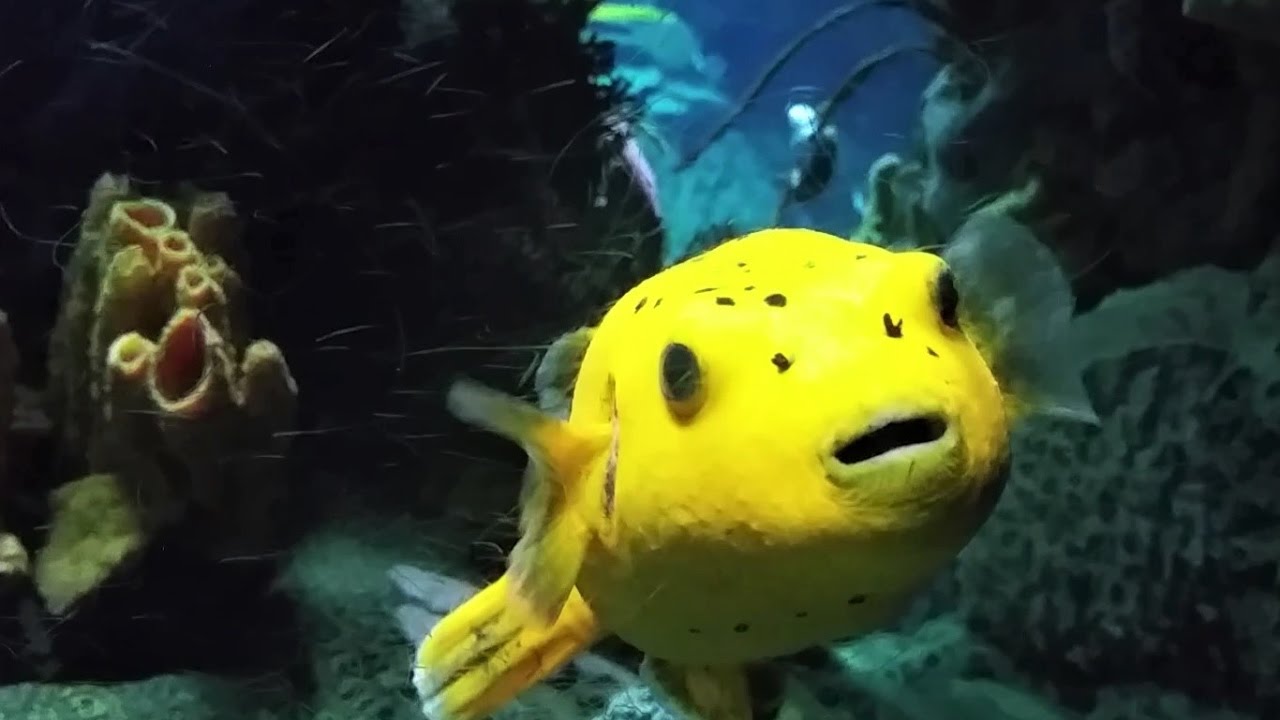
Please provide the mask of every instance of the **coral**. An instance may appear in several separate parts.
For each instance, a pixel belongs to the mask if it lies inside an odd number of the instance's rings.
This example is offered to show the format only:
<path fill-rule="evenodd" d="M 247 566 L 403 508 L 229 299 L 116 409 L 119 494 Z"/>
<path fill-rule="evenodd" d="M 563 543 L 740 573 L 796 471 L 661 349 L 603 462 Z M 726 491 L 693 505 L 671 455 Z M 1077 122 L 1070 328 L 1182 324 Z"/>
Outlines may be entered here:
<path fill-rule="evenodd" d="M 905 160 L 896 154 L 890 153 L 880 157 L 869 168 L 866 183 L 866 204 L 859 226 L 851 236 L 857 240 L 886 247 L 910 246 L 914 247 L 938 245 L 943 236 L 922 206 L 920 194 L 923 171 L 919 163 Z"/>
<path fill-rule="evenodd" d="M 13 6 L 0 28 L 7 55 L 19 62 L 3 76 L 11 102 L 0 107 L 3 212 L 8 222 L 0 222 L 0 303 L 21 319 L 33 342 L 52 323 L 63 252 L 52 244 L 74 226 L 86 185 L 105 168 L 124 168 L 160 193 L 188 178 L 214 178 L 245 219 L 244 249 L 252 268 L 253 291 L 244 296 L 257 333 L 287 349 L 290 370 L 306 393 L 293 459 L 317 470 L 310 481 L 333 484 L 309 498 L 375 495 L 396 510 L 423 494 L 425 467 L 439 467 L 438 447 L 452 420 L 431 396 L 450 375 L 482 365 L 498 381 L 514 375 L 505 346 L 534 344 L 588 318 L 620 292 L 661 267 L 662 229 L 633 181 L 609 119 L 618 114 L 621 93 L 590 81 L 612 71 L 608 46 L 580 42 L 592 1 L 424 0 L 429 18 L 406 18 L 401 0 L 346 1 L 270 0 L 177 6 L 165 0 L 131 22 L 110 4 L 55 1 L 39 7 Z M 403 22 L 433 24 L 448 14 L 449 31 L 405 38 Z M 446 468 L 431 482 L 436 488 L 454 481 Z M 46 363 L 33 346 L 29 362 L 35 372 Z"/>
<path fill-rule="evenodd" d="M 183 201 L 172 204 L 133 193 L 128 179 L 106 173 L 94 185 L 67 276 L 61 312 L 50 342 L 49 414 L 57 427 L 63 463 L 75 473 L 88 473 L 54 490 L 52 531 L 36 560 L 36 584 L 52 611 L 60 613 L 141 548 L 148 537 L 182 519 L 211 516 L 205 541 L 211 552 L 227 552 L 243 543 L 252 547 L 271 535 L 270 500 L 283 488 L 278 461 L 288 447 L 297 390 L 281 351 L 268 340 L 248 340 L 242 311 L 242 281 L 227 259 L 235 256 L 238 225 L 230 202 L 225 195 L 188 190 Z"/>
<path fill-rule="evenodd" d="M 1041 184 L 1037 178 L 1029 178 L 1020 186 L 979 198 L 953 215 L 957 224 L 948 223 L 952 233 L 949 238 L 924 204 L 926 173 L 919 162 L 904 159 L 895 153 L 887 153 L 875 161 L 869 169 L 866 184 L 866 204 L 859 226 L 851 236 L 857 240 L 892 248 L 938 248 L 956 237 L 964 222 L 981 214 L 1001 216 L 1021 222 L 1041 196 Z"/>
<path fill-rule="evenodd" d="M 1279 348 L 1275 327 L 1279 261 L 1273 257 L 1252 274 L 1202 268 L 1117 296 L 1075 320 L 1081 349 L 1095 352 L 1086 379 L 1103 422 L 1097 429 L 1036 419 L 1015 437 L 1013 481 L 988 525 L 961 556 L 950 592 L 978 633 L 1038 676 L 1043 684 L 1098 689 L 1112 685 L 1152 683 L 1179 690 L 1198 703 L 1232 698 L 1241 712 L 1272 716 L 1280 706 L 1280 689 L 1272 670 L 1280 660 L 1275 644 L 1259 640 L 1280 634 L 1280 601 L 1273 592 L 1280 577 L 1280 494 L 1269 480 L 1280 473 L 1280 380 L 1273 361 Z M 1082 709 L 1097 706 L 1097 693 L 1088 690 L 1063 699 Z"/>
<path fill-rule="evenodd" d="M 114 473 L 96 473 L 63 485 L 53 491 L 50 501 L 54 522 L 45 546 L 38 553 L 35 579 L 39 592 L 53 612 L 60 613 L 81 596 L 93 588 L 141 549 L 148 531 L 125 485 Z"/>
<path fill-rule="evenodd" d="M 86 185 L 105 168 L 127 168 L 145 195 L 168 198 L 183 178 L 206 178 L 232 197 L 245 223 L 242 248 L 252 268 L 252 291 L 243 295 L 256 332 L 286 349 L 290 371 L 307 391 L 291 458 L 309 485 L 279 518 L 307 523 L 328 512 L 347 518 L 360 500 L 394 513 L 456 481 L 450 464 L 466 465 L 479 485 L 515 493 L 505 476 L 438 450 L 450 420 L 434 396 L 438 383 L 463 367 L 508 375 L 507 345 L 527 345 L 587 319 L 619 292 L 660 267 L 660 228 L 621 166 L 601 120 L 616 111 L 618 94 L 593 86 L 588 79 L 610 72 L 607 48 L 578 42 L 591 2 L 434 2 L 436 14 L 453 9 L 453 31 L 413 44 L 400 35 L 398 0 L 320 3 L 298 0 L 201 4 L 146 3 L 151 12 L 125 13 L 108 4 L 55 1 L 39 7 L 13 6 L 0 30 L 13 65 L 3 75 L 9 99 L 1 108 L 0 303 L 21 319 L 31 383 L 42 381 L 43 333 L 52 325 L 62 267 Z M 128 582 L 113 583 L 60 618 L 37 617 L 54 636 L 61 680 L 118 680 L 210 664 L 215 672 L 267 665 L 253 639 L 207 652 L 212 636 L 304 637 L 309 642 L 318 690 L 280 713 L 254 705 L 265 678 L 166 695 L 173 687 L 201 688 L 196 676 L 100 686 L 19 686 L 0 689 L 0 717 L 76 717 L 76 698 L 111 699 L 114 718 L 178 715 L 193 718 L 341 717 L 418 718 L 403 671 L 408 649 L 389 628 L 377 597 L 353 592 L 337 599 L 299 587 L 306 635 L 283 620 L 274 626 L 264 575 L 291 556 L 285 543 L 231 562 L 199 562 L 188 538 L 224 524 L 187 502 L 189 513 L 140 553 Z M 99 475 L 87 451 L 100 419 L 95 408 L 58 399 L 89 396 L 88 358 L 71 342 L 72 363 L 56 358 L 50 408 L 58 417 L 63 468 L 28 476 L 28 512 L 39 525 L 43 483 Z M 153 414 L 138 422 L 175 484 L 159 488 L 184 495 L 198 489 Z M 97 298 L 81 261 L 69 269 L 67 288 L 83 282 L 83 302 Z M 414 511 L 465 514 L 467 506 L 419 503 Z M 350 567 L 322 553 L 322 574 Z M 185 198 L 169 203 L 183 227 Z M 158 346 L 160 328 L 138 334 Z"/>

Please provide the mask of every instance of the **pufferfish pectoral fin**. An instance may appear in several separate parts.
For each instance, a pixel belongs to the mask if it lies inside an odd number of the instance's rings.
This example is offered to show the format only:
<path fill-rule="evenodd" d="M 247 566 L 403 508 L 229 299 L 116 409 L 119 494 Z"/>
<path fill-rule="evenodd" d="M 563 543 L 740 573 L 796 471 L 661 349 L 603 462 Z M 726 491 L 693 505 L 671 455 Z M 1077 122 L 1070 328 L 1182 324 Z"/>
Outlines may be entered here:
<path fill-rule="evenodd" d="M 588 427 L 553 417 L 526 402 L 469 380 L 459 380 L 450 388 L 447 399 L 449 410 L 458 418 L 522 444 L 529 456 L 521 500 L 520 538 L 511 554 L 510 599 L 529 623 L 548 625 L 555 621 L 575 585 L 588 543 L 588 523 L 575 506 L 590 472 L 609 449 L 612 427 Z"/>
<path fill-rule="evenodd" d="M 1092 424 L 1100 422 L 1083 381 L 1088 349 L 1079 347 L 1072 330 L 1075 301 L 1071 283 L 1052 252 L 1036 238 L 1029 228 L 1000 211 L 979 209 L 951 236 L 941 255 L 951 269 L 959 293 L 962 325 L 980 350 L 1008 397 L 1011 415 L 1040 414 Z"/>
<path fill-rule="evenodd" d="M 647 656 L 641 668 L 642 677 L 669 702 L 671 711 L 686 720 L 774 720 L 778 717 L 784 701 L 783 674 L 778 666 L 765 662 L 749 665 L 682 665 Z"/>
<path fill-rule="evenodd" d="M 528 625 L 509 603 L 509 577 L 504 577 L 472 596 L 438 622 L 421 643 L 415 657 L 413 681 L 423 703 L 423 712 L 428 720 L 476 720 L 487 717 L 554 672 L 595 641 L 600 633 L 595 614 L 576 590 L 571 592 L 555 622 L 546 626 Z"/>
<path fill-rule="evenodd" d="M 562 335 L 551 343 L 534 373 L 534 389 L 537 394 L 539 407 L 544 411 L 563 418 L 567 418 L 579 372 L 588 347 L 594 334 L 594 328 L 583 327 Z"/>

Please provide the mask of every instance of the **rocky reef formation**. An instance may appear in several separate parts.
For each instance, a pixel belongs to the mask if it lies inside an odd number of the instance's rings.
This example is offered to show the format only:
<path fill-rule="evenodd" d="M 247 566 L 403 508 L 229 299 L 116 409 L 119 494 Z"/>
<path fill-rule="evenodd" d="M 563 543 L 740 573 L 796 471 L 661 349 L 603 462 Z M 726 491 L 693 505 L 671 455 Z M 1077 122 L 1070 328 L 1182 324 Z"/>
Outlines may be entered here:
<path fill-rule="evenodd" d="M 1252 717 L 1271 717 L 1280 707 L 1274 644 L 1264 640 L 1280 634 L 1280 602 L 1274 592 L 1280 557 L 1273 529 L 1280 523 L 1280 495 L 1271 479 L 1277 475 L 1280 399 L 1280 255 L 1274 255 L 1250 273 L 1203 267 L 1179 273 L 1157 284 L 1114 294 L 1075 321 L 1080 346 L 1094 356 L 1086 378 L 1103 423 L 1095 429 L 1039 420 L 1016 436 L 1014 478 L 994 517 L 960 559 L 956 572 L 927 604 L 929 613 L 958 608 L 970 629 L 1009 659 L 1031 686 L 1077 710 L 1113 707 L 1123 688 L 1162 689 L 1200 707 L 1156 717 L 1200 717 L 1214 707 Z"/>
<path fill-rule="evenodd" d="M 1276 240 L 1270 209 L 1280 197 L 1280 171 L 1267 160 L 1280 142 L 1280 99 L 1269 71 L 1280 57 L 1273 11 L 1260 3 L 1215 1 L 1177 3 L 1152 0 L 1023 3 L 958 0 L 913 0 L 912 5 L 940 30 L 934 50 L 945 65 L 925 91 L 915 145 L 893 174 L 900 189 L 895 212 L 928 219 L 930 237 L 947 237 L 974 206 L 1036 179 L 1043 193 L 1023 217 L 1054 247 L 1075 277 L 1083 306 L 1091 306 L 1115 288 L 1145 284 L 1184 268 L 1213 262 L 1239 269 L 1254 267 Z"/>
<path fill-rule="evenodd" d="M 922 613 L 962 608 L 958 617 L 1020 672 L 1004 672 L 1072 709 L 1103 717 L 1199 717 L 1214 712 L 1266 718 L 1280 711 L 1270 639 L 1280 632 L 1276 579 L 1280 574 L 1280 546 L 1270 529 L 1280 522 L 1280 496 L 1274 489 L 1280 355 L 1275 207 L 1280 179 L 1271 150 L 1279 141 L 1275 84 L 1260 70 L 1280 60 L 1280 47 L 1260 8 L 1251 3 L 1171 3 L 1124 0 L 1084 3 L 979 3 L 954 1 L 915 3 L 940 29 L 938 52 L 947 63 L 924 93 L 916 146 L 876 163 L 867 180 L 868 209 L 857 234 L 886 245 L 937 246 L 973 213 L 997 209 L 1032 227 L 1071 270 L 1079 299 L 1075 347 L 1088 358 L 1087 382 L 1104 423 L 1095 429 L 1038 421 L 1017 437 L 1015 479 L 996 514 Z M 1152 698 L 1127 716 L 1118 701 L 1125 693 Z"/>
<path fill-rule="evenodd" d="M 191 191 L 175 204 L 137 195 L 127 178 L 105 174 L 94 184 L 81 226 L 81 235 L 68 267 L 60 314 L 51 339 L 48 397 L 49 414 L 58 429 L 59 460 L 74 478 L 53 491 L 51 531 L 35 562 L 35 584 L 50 610 L 59 614 L 137 554 L 155 533 L 182 522 L 189 537 L 201 536 L 216 558 L 265 551 L 279 543 L 271 515 L 284 487 L 282 464 L 294 431 L 297 388 L 281 350 L 271 341 L 249 339 L 242 277 L 228 260 L 242 254 L 236 212 L 225 194 Z"/>

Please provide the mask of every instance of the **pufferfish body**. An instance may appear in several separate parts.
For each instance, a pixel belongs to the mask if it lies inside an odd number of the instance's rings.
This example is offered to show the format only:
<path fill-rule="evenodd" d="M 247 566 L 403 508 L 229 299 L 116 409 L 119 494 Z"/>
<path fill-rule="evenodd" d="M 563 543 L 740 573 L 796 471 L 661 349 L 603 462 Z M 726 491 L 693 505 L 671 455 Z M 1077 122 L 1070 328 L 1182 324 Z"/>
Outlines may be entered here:
<path fill-rule="evenodd" d="M 443 618 L 419 647 L 413 675 L 429 718 L 464 720 L 486 717 L 608 633 L 646 653 L 645 674 L 680 713 L 709 720 L 753 720 L 777 710 L 763 707 L 761 661 L 879 629 L 966 544 L 989 515 L 1008 476 L 1010 423 L 1030 409 L 1088 416 L 1087 401 L 1036 391 L 1035 377 L 999 377 L 1027 367 L 1002 360 L 1010 327 L 994 328 L 979 308 L 966 308 L 959 279 L 944 257 L 922 252 L 896 252 L 808 230 L 777 229 L 751 233 L 682 262 L 637 285 L 610 308 L 596 328 L 581 329 L 562 340 L 557 355 L 576 365 L 569 416 L 558 419 L 506 394 L 464 380 L 454 385 L 448 399 L 457 417 L 520 442 L 531 456 L 521 510 L 521 534 L 506 574 Z M 959 254 L 960 265 L 971 268 L 972 254 Z"/>

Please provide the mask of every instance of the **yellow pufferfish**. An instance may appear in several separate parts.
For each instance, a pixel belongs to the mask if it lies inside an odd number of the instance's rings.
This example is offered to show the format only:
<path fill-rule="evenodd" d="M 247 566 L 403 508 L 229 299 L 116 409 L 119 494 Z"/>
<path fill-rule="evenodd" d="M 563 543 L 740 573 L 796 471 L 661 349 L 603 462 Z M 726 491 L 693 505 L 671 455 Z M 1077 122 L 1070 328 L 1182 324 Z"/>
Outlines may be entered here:
<path fill-rule="evenodd" d="M 413 679 L 431 720 L 472 720 L 488 716 L 609 633 L 646 653 L 642 673 L 680 714 L 710 720 L 752 720 L 761 716 L 752 670 L 761 661 L 879 629 L 904 608 L 907 599 L 958 553 L 990 514 L 1008 475 L 1010 423 L 1034 409 L 1088 418 L 1087 401 L 1015 392 L 1025 378 L 999 378 L 1004 330 L 986 332 L 987 322 L 961 299 L 961 283 L 943 257 L 923 252 L 895 252 L 810 230 L 772 229 L 745 235 L 662 271 L 622 296 L 595 327 L 568 335 L 566 356 L 579 363 L 567 420 L 465 379 L 452 385 L 449 406 L 458 418 L 520 442 L 531 456 L 521 503 L 520 534 L 506 574 L 447 614 L 417 650 Z"/>

